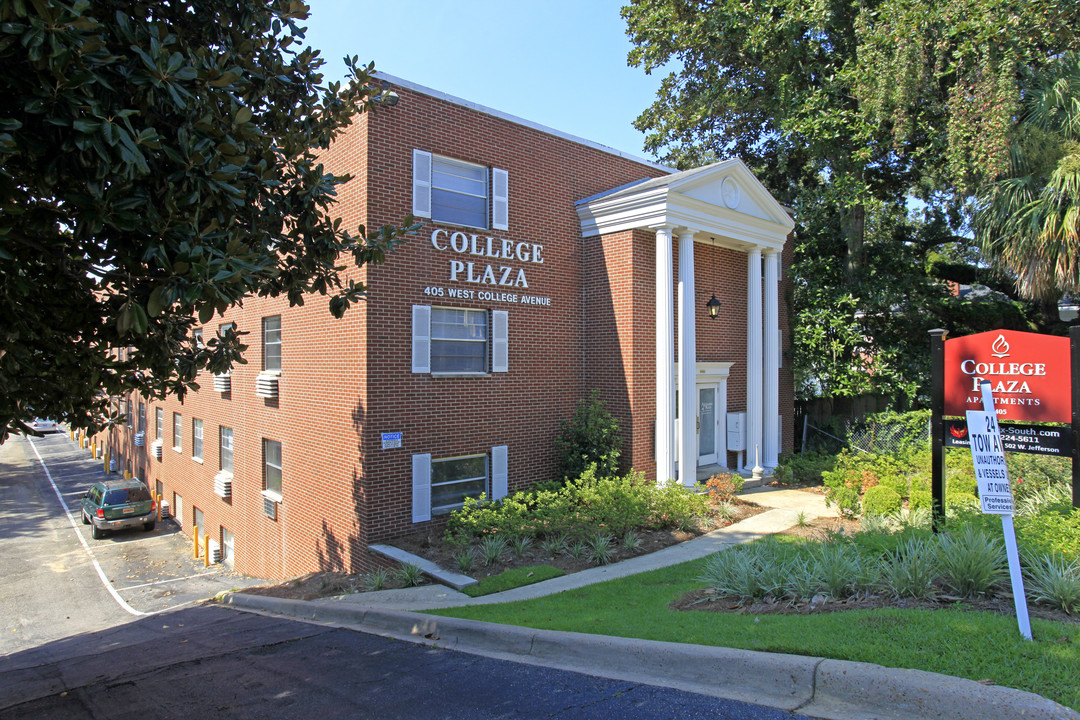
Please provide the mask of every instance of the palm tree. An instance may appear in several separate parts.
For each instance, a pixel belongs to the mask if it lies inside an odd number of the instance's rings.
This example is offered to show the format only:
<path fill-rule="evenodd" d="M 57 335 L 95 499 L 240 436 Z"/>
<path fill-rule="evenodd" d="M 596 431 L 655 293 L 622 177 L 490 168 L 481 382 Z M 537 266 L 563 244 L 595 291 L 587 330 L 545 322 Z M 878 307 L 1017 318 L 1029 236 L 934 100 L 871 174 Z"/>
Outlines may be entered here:
<path fill-rule="evenodd" d="M 1080 116 L 1080 55 L 1071 52 L 1043 71 L 1033 75 L 1025 93 L 1024 112 L 1017 126 L 1017 134 L 1011 148 L 1011 174 L 983 188 L 978 195 L 975 222 L 976 236 L 983 248 L 999 267 L 1015 277 L 1019 294 L 1030 299 L 1056 302 L 1063 293 L 1080 293 Z"/>

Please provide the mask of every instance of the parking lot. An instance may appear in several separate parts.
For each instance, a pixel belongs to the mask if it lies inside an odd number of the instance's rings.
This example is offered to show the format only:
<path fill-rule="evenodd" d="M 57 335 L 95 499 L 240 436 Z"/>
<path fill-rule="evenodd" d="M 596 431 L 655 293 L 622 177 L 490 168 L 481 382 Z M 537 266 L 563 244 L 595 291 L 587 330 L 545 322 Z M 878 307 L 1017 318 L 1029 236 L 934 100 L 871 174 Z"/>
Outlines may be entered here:
<path fill-rule="evenodd" d="M 117 474 L 105 475 L 101 461 L 91 457 L 89 450 L 79 448 L 66 431 L 37 438 L 11 437 L 5 445 L 23 444 L 25 460 L 33 466 L 34 474 L 51 492 L 42 491 L 42 497 L 52 494 L 58 512 L 66 517 L 70 532 L 77 535 L 89 562 L 93 563 L 105 586 L 126 611 L 136 615 L 153 613 L 189 604 L 232 588 L 258 584 L 264 581 L 236 573 L 223 564 L 205 565 L 204 557 L 194 558 L 191 541 L 171 519 L 163 519 L 149 532 L 139 528 L 114 532 L 96 540 L 91 537 L 91 527 L 82 523 L 80 508 L 81 495 L 97 480 L 119 478 Z M 14 452 L 17 448 L 4 447 L 5 454 Z M 67 562 L 74 562 L 76 558 L 68 557 Z"/>

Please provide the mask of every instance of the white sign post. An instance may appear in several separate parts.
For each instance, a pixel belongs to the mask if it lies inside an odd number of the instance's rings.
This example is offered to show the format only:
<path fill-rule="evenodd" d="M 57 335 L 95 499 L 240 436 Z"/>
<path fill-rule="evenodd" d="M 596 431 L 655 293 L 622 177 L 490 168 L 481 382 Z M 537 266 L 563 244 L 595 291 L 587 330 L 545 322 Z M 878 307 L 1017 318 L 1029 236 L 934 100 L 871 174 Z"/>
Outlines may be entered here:
<path fill-rule="evenodd" d="M 984 411 L 966 411 L 971 450 L 982 510 L 983 514 L 997 514 L 1001 516 L 1015 608 L 1020 632 L 1028 640 L 1032 639 L 1028 612 L 1013 523 L 1013 499 L 990 382 L 984 380 L 981 385 Z"/>

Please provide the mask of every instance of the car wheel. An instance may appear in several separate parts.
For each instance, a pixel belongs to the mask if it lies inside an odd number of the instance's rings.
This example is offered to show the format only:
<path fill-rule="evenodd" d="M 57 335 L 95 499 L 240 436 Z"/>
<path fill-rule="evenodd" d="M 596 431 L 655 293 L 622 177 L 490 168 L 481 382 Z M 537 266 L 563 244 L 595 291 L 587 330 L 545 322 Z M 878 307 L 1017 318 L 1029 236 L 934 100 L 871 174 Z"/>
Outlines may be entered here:
<path fill-rule="evenodd" d="M 83 524 L 90 524 L 90 521 L 84 510 L 83 512 L 82 510 L 81 516 Z"/>
<path fill-rule="evenodd" d="M 145 529 L 146 531 L 150 531 L 154 530 L 156 523 L 156 521 L 151 521 L 145 524 Z"/>
<path fill-rule="evenodd" d="M 91 533 L 93 539 L 101 539 L 105 537 L 106 531 L 94 525 Z"/>

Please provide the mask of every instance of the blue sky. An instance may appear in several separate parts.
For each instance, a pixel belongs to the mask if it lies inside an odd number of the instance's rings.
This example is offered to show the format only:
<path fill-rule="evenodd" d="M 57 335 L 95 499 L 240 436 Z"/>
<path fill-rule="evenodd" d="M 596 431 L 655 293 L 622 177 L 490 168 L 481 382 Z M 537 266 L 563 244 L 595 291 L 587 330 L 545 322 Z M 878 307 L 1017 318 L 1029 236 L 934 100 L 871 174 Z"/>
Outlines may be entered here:
<path fill-rule="evenodd" d="M 380 71 L 642 157 L 644 136 L 630 124 L 653 101 L 662 76 L 626 66 L 626 56 L 631 47 L 620 13 L 622 0 L 389 0 L 360 3 L 346 0 L 307 0 L 311 8 L 306 43 L 320 50 L 327 61 L 324 71 L 328 81 L 345 77 L 342 56 L 357 55 L 362 64 L 373 60 Z"/>

